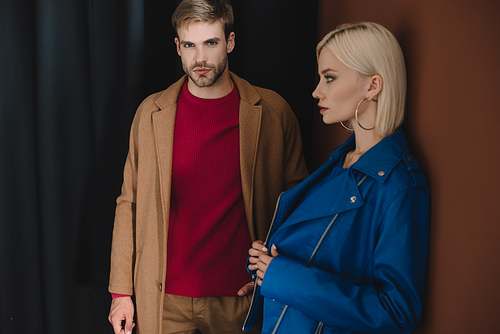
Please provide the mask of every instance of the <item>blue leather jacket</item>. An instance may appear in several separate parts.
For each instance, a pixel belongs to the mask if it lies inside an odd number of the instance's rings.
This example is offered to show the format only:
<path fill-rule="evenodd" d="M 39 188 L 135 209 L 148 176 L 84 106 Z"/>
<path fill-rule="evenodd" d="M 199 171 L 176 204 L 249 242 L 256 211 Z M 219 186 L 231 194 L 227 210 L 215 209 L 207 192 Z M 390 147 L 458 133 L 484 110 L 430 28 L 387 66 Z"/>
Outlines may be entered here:
<path fill-rule="evenodd" d="M 296 212 L 288 219 L 310 187 L 323 179 L 326 173 L 354 148 L 354 135 L 332 153 L 329 160 L 304 181 L 280 196 L 267 242 L 268 246 L 275 244 L 280 254 L 273 259 L 266 272 L 261 286 L 255 289 L 254 296 L 244 330 L 250 329 L 264 312 L 263 333 L 385 333 L 412 333 L 417 327 L 421 319 L 427 271 L 429 222 L 429 190 L 424 174 L 411 154 L 404 133 L 401 129 L 380 142 L 360 157 L 358 161 L 348 169 L 341 187 L 323 187 L 313 193 L 315 205 L 308 207 L 300 206 L 301 212 Z"/>

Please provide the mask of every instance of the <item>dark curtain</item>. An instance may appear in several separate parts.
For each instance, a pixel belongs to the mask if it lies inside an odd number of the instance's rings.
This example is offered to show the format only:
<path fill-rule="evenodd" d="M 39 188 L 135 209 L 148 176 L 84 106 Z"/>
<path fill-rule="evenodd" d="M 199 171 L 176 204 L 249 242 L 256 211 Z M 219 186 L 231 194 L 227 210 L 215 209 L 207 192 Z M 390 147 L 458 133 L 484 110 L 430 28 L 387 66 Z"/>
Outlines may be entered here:
<path fill-rule="evenodd" d="M 120 191 L 123 164 L 127 153 L 129 128 L 137 106 L 147 95 L 166 88 L 181 76 L 182 72 L 174 45 L 170 17 L 179 1 L 141 0 L 0 0 L 0 299 L 0 333 L 10 334 L 27 333 L 112 333 L 107 317 L 111 299 L 107 291 L 109 258 L 115 201 Z M 317 1 L 307 1 L 307 5 L 292 6 L 288 0 L 234 0 L 236 48 L 229 58 L 230 69 L 253 84 L 273 89 L 286 98 L 294 110 L 300 123 L 307 156 L 311 136 L 313 101 L 310 95 L 314 87 Z"/>

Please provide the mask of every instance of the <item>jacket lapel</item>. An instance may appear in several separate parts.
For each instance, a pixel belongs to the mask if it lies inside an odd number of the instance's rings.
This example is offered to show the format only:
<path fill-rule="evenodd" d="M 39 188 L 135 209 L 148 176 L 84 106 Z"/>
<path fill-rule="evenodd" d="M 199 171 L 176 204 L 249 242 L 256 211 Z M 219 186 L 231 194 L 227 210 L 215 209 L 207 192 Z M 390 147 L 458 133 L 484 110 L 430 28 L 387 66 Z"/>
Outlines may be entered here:
<path fill-rule="evenodd" d="M 338 188 L 325 187 L 310 194 L 311 198 L 309 200 L 317 204 L 313 206 L 303 206 L 281 226 L 291 226 L 303 222 L 327 216 L 334 216 L 335 214 L 345 212 L 362 206 L 364 203 L 358 188 L 354 179 L 349 170 L 348 174 L 343 176 L 343 179 Z"/>
<path fill-rule="evenodd" d="M 320 217 L 329 216 L 357 208 L 363 205 L 363 200 L 358 188 L 352 170 L 349 170 L 338 188 L 324 187 L 310 195 L 317 205 L 304 207 L 290 218 L 284 222 L 282 226 L 290 226 L 302 222 Z M 283 194 L 280 203 L 278 214 L 278 224 L 282 223 L 300 203 L 303 197 L 311 187 L 325 177 L 332 167 L 337 165 L 338 161 L 334 153 L 328 161 L 301 183 Z"/>

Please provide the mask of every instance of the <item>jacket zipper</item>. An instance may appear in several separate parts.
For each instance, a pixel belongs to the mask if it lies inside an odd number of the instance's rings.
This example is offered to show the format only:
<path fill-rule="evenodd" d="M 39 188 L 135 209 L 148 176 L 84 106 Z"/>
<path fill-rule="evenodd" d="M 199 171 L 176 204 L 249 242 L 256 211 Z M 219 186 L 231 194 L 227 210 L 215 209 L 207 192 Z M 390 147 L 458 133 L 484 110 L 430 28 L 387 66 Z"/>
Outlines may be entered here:
<path fill-rule="evenodd" d="M 316 328 L 315 334 L 319 334 L 321 333 L 324 326 L 324 325 L 321 321 L 318 325 L 317 330 Z"/>
<path fill-rule="evenodd" d="M 322 244 L 326 236 L 336 220 L 338 219 L 339 213 L 337 213 L 327 227 L 324 232 L 316 246 L 310 258 L 307 263 L 307 266 L 309 266 L 314 258 L 319 248 Z"/>
<path fill-rule="evenodd" d="M 283 191 L 278 197 L 273 216 L 266 238 L 265 242 L 267 243 L 269 240 L 271 231 L 274 225 L 278 208 L 282 195 L 285 192 Z M 256 289 L 254 288 L 251 301 L 249 308 L 249 310 L 245 319 L 242 330 L 244 330 L 248 321 L 249 316 L 253 306 L 255 299 L 255 293 Z M 252 276 L 252 281 L 256 282 L 255 281 L 255 276 Z"/>
<path fill-rule="evenodd" d="M 277 213 L 279 204 L 282 196 L 284 192 L 281 192 L 277 200 L 277 201 L 273 215 L 273 217 L 267 234 L 265 242 L 266 243 L 268 242 L 271 234 L 271 232 L 275 223 Z"/>
<path fill-rule="evenodd" d="M 287 306 L 286 304 L 280 316 L 280 318 L 279 318 L 273 331 L 272 334 L 275 334 L 276 333 L 281 322 L 288 308 L 288 304 Z"/>
<path fill-rule="evenodd" d="M 368 176 L 367 173 L 358 183 L 357 185 L 358 187 L 365 181 Z"/>

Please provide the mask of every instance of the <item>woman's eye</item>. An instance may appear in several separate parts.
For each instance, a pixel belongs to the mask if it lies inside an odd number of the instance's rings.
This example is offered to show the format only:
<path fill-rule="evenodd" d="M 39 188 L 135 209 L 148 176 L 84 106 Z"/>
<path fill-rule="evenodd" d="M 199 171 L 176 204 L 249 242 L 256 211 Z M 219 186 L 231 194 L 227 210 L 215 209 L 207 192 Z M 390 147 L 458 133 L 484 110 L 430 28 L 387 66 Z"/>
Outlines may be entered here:
<path fill-rule="evenodd" d="M 330 76 L 326 76 L 325 78 L 327 83 L 331 82 L 335 80 L 335 77 Z"/>

